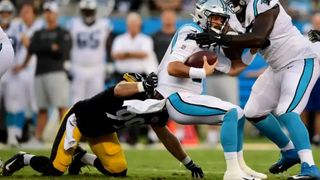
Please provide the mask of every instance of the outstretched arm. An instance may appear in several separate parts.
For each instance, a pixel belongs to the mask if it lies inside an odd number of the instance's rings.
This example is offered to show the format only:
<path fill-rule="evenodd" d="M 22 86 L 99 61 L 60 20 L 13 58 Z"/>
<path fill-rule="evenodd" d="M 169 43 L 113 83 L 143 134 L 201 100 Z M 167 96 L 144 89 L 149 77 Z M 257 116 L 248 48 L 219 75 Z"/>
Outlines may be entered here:
<path fill-rule="evenodd" d="M 202 169 L 191 160 L 191 159 L 186 153 L 183 149 L 179 141 L 171 132 L 166 126 L 164 127 L 159 126 L 155 125 L 151 125 L 158 137 L 169 152 L 178 160 L 185 165 L 185 167 L 191 171 L 193 177 L 201 178 L 205 177 L 204 176 Z"/>

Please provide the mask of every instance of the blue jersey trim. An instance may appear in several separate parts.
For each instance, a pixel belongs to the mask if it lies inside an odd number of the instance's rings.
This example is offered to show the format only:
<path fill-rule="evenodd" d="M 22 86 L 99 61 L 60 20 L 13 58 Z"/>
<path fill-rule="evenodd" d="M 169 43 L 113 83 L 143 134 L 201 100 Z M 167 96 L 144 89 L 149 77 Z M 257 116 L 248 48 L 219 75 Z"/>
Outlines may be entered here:
<path fill-rule="evenodd" d="M 174 36 L 172 42 L 172 48 L 171 46 L 172 50 L 175 46 L 178 38 L 178 34 L 181 29 L 187 26 L 191 26 L 195 28 L 202 33 L 203 31 L 203 29 L 198 25 L 194 23 L 189 23 L 182 25 L 177 31 Z"/>
<path fill-rule="evenodd" d="M 193 104 L 186 102 L 182 100 L 178 93 L 171 94 L 168 98 L 169 101 L 176 111 L 177 111 L 182 114 L 190 116 L 207 116 L 224 115 L 227 111 L 222 109 L 210 107 L 202 105 Z"/>
<path fill-rule="evenodd" d="M 259 0 L 254 0 L 253 4 L 254 12 L 254 13 L 255 18 L 258 14 L 257 5 Z"/>
<path fill-rule="evenodd" d="M 310 59 L 305 59 L 305 62 L 303 72 L 300 78 L 295 94 L 293 99 L 288 108 L 286 112 L 291 112 L 297 107 L 304 95 L 307 89 L 312 78 L 314 66 L 314 59 L 312 58 L 308 58 Z"/>

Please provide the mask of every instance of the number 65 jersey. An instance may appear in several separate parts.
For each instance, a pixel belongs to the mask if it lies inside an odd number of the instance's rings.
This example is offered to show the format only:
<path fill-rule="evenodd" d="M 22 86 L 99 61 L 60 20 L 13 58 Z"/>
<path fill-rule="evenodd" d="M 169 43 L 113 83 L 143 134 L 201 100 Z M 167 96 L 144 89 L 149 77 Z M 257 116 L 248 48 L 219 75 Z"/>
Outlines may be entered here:
<path fill-rule="evenodd" d="M 100 65 L 105 62 L 106 54 L 106 42 L 109 35 L 112 30 L 112 26 L 110 21 L 106 19 L 97 19 L 93 24 L 89 26 L 85 24 L 81 18 L 75 18 L 68 24 L 68 28 L 72 37 L 72 41 L 73 41 L 72 45 L 71 56 L 72 63 L 79 66 L 83 66 Z"/>
<path fill-rule="evenodd" d="M 115 132 L 120 129 L 133 126 L 145 124 L 156 124 L 160 126 L 165 126 L 167 122 L 168 118 L 168 114 L 166 110 L 154 113 L 142 114 L 135 114 L 128 111 L 127 112 L 127 108 L 122 106 L 124 101 L 134 99 L 145 100 L 146 98 L 143 92 L 133 96 L 127 97 L 115 97 L 114 92 L 114 87 L 106 90 L 89 99 L 80 101 L 73 106 L 65 118 L 68 118 L 71 114 L 75 114 L 77 126 L 82 134 L 87 137 L 98 137 L 107 134 Z"/>

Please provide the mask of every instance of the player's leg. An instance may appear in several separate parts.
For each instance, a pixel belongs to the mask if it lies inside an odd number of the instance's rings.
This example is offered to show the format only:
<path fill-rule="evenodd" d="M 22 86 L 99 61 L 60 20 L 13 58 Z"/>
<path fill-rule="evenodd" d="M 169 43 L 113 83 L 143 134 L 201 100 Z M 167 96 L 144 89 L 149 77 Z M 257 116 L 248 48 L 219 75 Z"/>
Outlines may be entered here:
<path fill-rule="evenodd" d="M 271 112 L 276 108 L 280 94 L 280 86 L 275 79 L 275 74 L 269 67 L 256 81 L 252 89 L 249 99 L 246 104 L 244 110 L 245 115 L 248 120 L 263 134 L 278 146 L 279 149 L 281 149 L 284 158 L 279 162 L 276 167 L 272 167 L 269 172 L 276 173 L 282 172 L 296 164 L 300 162 L 294 150 L 294 146 L 290 139 L 284 134 L 278 121 L 275 116 Z"/>
<path fill-rule="evenodd" d="M 280 98 L 279 103 L 275 112 L 279 116 L 278 118 L 284 125 L 287 129 L 289 133 L 293 143 L 297 151 L 302 164 L 301 167 L 301 173 L 297 176 L 291 178 L 293 179 L 300 179 L 314 177 L 320 178 L 320 173 L 315 165 L 312 153 L 311 146 L 309 138 L 309 134 L 307 130 L 300 117 L 300 113 L 302 112 L 306 105 L 308 101 L 311 91 L 317 80 L 319 75 L 319 63 L 313 59 L 306 59 L 302 61 L 296 61 L 290 64 L 283 70 L 279 74 L 279 78 L 281 81 L 281 94 Z"/>
<path fill-rule="evenodd" d="M 87 84 L 85 97 L 88 98 L 89 98 L 100 92 L 104 90 L 104 84 L 105 78 L 104 71 L 100 71 L 101 67 L 99 67 L 97 68 L 92 69 L 98 71 L 96 72 L 92 72 L 92 74 L 89 79 L 88 77 L 87 83 L 88 82 Z"/>
<path fill-rule="evenodd" d="M 88 139 L 91 149 L 96 156 L 86 153 L 81 159 L 81 161 L 87 164 L 91 165 L 95 167 L 102 173 L 109 176 L 119 177 L 120 176 L 126 176 L 127 168 L 127 164 L 124 153 L 122 149 L 118 139 L 116 133 L 112 133 L 112 134 L 105 135 L 97 138 L 88 138 Z"/>
<path fill-rule="evenodd" d="M 14 58 L 14 51 L 11 43 L 9 39 L 7 39 L 2 42 L 0 42 L 0 60 L 1 58 L 0 65 L 0 79 L 8 69 L 12 66 Z"/>
<path fill-rule="evenodd" d="M 238 121 L 243 115 L 242 109 L 240 107 L 211 96 L 191 94 L 189 93 L 175 93 L 168 97 L 167 105 L 167 109 L 169 114 L 172 119 L 181 124 L 208 124 L 213 125 L 222 124 L 220 133 L 221 143 L 223 147 L 227 166 L 226 172 L 223 179 L 236 179 L 251 178 L 242 171 L 239 165 L 237 156 L 238 142 L 238 136 L 237 131 L 238 125 Z"/>
<path fill-rule="evenodd" d="M 20 152 L 4 163 L 3 175 L 7 176 L 11 175 L 25 166 L 30 166 L 36 171 L 48 176 L 59 176 L 63 174 L 67 169 L 72 160 L 72 156 L 75 148 L 71 148 L 65 151 L 64 145 L 66 134 L 67 119 L 72 113 L 68 113 L 61 124 L 55 139 L 52 149 L 51 156 L 50 158 L 43 156 L 37 156 L 32 154 L 28 154 L 23 152 Z M 73 138 L 78 142 L 80 141 L 81 135 L 78 129 L 76 127 L 73 132 Z"/>
<path fill-rule="evenodd" d="M 73 74 L 73 78 L 71 84 L 71 96 L 72 102 L 73 104 L 81 100 L 85 99 L 86 86 L 87 86 L 86 82 L 87 82 L 86 78 L 83 73 L 84 72 L 80 72 L 80 68 L 79 70 L 75 68 L 74 67 Z"/>

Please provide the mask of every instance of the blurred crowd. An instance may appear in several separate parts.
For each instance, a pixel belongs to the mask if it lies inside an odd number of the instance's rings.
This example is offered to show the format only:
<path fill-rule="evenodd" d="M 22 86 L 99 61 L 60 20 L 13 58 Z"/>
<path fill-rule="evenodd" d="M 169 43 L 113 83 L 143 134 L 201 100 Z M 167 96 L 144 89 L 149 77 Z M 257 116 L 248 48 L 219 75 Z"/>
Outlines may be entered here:
<path fill-rule="evenodd" d="M 59 120 L 70 106 L 76 102 L 90 97 L 120 81 L 123 73 L 133 72 L 145 75 L 156 70 L 177 28 L 177 19 L 191 19 L 188 14 L 192 12 L 196 0 L 63 0 L 55 1 L 33 0 L 1 0 L 0 5 L 0 25 L 10 38 L 13 44 L 16 56 L 14 66 L 1 80 L 0 90 L 1 96 L 0 141 L 17 148 L 22 142 L 27 147 L 36 147 L 42 145 L 44 131 L 53 109 L 57 110 Z M 283 4 L 292 15 L 293 20 L 303 24 L 300 29 L 306 32 L 311 29 L 320 29 L 320 0 L 282 0 Z M 239 79 L 218 72 L 207 79 L 206 93 L 220 98 L 235 104 L 239 104 Z M 303 116 L 306 123 L 310 128 L 314 142 L 320 144 L 320 100 L 318 91 L 320 87 L 320 81 L 311 98 L 315 102 L 310 102 Z M 140 134 L 144 136 L 147 143 L 157 142 L 157 137 L 146 127 L 134 128 L 120 133 L 120 140 L 133 144 L 139 141 Z M 160 19 L 161 27 L 156 33 L 149 35 L 142 33 L 141 27 L 146 16 Z M 219 130 L 215 127 L 197 127 L 198 134 L 203 134 L 207 142 L 211 145 L 215 145 L 219 139 Z M 113 17 L 125 19 L 126 32 L 119 34 L 114 32 L 114 23 L 109 20 Z M 175 126 L 175 133 L 182 142 L 190 130 L 186 131 L 183 126 Z M 67 21 L 62 26 L 58 21 L 61 16 L 68 16 Z M 110 12 L 102 11 L 98 8 L 110 9 Z"/>

